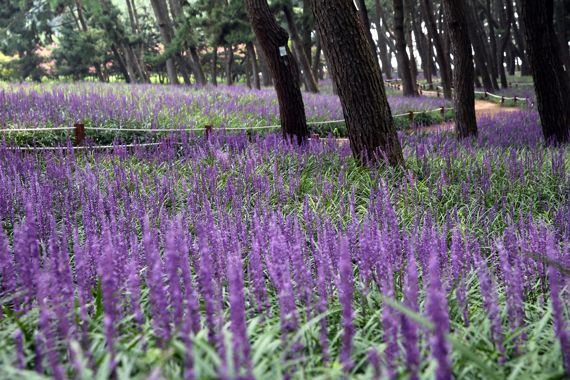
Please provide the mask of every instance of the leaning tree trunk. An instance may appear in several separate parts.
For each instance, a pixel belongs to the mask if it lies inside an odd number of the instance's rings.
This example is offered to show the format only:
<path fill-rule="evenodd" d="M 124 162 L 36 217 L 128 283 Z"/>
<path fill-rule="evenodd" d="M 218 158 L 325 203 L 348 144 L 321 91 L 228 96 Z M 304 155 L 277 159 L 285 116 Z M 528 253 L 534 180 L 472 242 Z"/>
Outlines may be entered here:
<path fill-rule="evenodd" d="M 394 12 L 394 31 L 396 39 L 396 52 L 402 83 L 404 96 L 415 96 L 417 95 L 414 89 L 414 85 L 412 77 L 411 64 L 406 49 L 406 43 L 404 27 L 404 17 L 403 0 L 393 0 Z"/>
<path fill-rule="evenodd" d="M 273 78 L 279 103 L 282 132 L 285 138 L 296 137 L 298 143 L 302 143 L 308 136 L 308 131 L 302 95 L 297 78 L 299 77 L 299 70 L 288 46 L 289 35 L 282 27 L 278 25 L 271 12 L 266 0 L 244 0 L 252 27 L 266 59 Z"/>
<path fill-rule="evenodd" d="M 307 56 L 293 17 L 293 13 L 290 7 L 286 5 L 283 10 L 293 44 L 294 49 L 303 73 L 303 78 L 307 91 L 314 93 L 319 93 L 317 82 L 312 72 L 310 62 Z"/>
<path fill-rule="evenodd" d="M 465 5 L 464 0 L 443 0 L 442 4 L 444 8 L 444 15 L 450 39 L 452 53 L 455 59 L 454 82 L 455 92 L 454 99 L 454 103 L 456 118 L 456 131 L 460 139 L 477 135 L 477 127 L 475 110 L 474 87 L 474 72 L 472 50 L 467 28 L 467 23 L 465 13 Z"/>
<path fill-rule="evenodd" d="M 553 0 L 545 0 L 541 2 L 533 0 L 521 0 L 522 18 L 524 22 L 529 61 L 533 77 L 537 100 L 538 109 L 540 116 L 545 141 L 559 143 L 567 143 L 570 139 L 570 88 L 568 74 L 564 70 L 559 51 L 553 24 Z"/>
<path fill-rule="evenodd" d="M 329 63 L 333 78 L 336 83 L 346 122 L 351 148 L 354 155 L 361 163 L 380 161 L 385 158 L 390 165 L 403 165 L 404 161 L 402 152 L 387 99 L 380 71 L 374 63 L 374 58 L 366 38 L 364 28 L 352 3 L 345 0 L 311 0 L 311 5 L 319 36 Z"/>
<path fill-rule="evenodd" d="M 439 67 L 442 83 L 444 98 L 451 99 L 452 95 L 450 72 L 450 64 L 448 58 L 445 53 L 443 46 L 437 27 L 431 0 L 421 0 L 421 8 L 428 32 L 429 37 L 433 42 L 436 52 L 436 59 Z"/>

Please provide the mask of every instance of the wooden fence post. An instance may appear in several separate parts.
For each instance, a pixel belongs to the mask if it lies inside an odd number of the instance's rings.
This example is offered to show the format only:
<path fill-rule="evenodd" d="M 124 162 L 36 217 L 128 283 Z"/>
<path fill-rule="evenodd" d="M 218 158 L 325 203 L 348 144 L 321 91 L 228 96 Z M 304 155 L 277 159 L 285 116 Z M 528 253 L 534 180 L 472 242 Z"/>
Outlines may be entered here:
<path fill-rule="evenodd" d="M 210 125 L 206 125 L 205 128 L 205 138 L 208 139 L 211 134 L 212 130 L 212 126 Z"/>
<path fill-rule="evenodd" d="M 501 98 L 501 105 L 504 105 L 505 99 L 503 95 Z"/>
<path fill-rule="evenodd" d="M 445 121 L 445 107 L 443 106 L 440 111 L 442 117 L 442 121 Z"/>
<path fill-rule="evenodd" d="M 414 113 L 413 111 L 409 111 L 408 116 L 408 117 L 411 125 L 414 121 Z"/>
<path fill-rule="evenodd" d="M 74 140 L 75 146 L 81 146 L 84 144 L 85 140 L 85 125 L 82 123 L 77 123 L 75 124 L 74 125 Z"/>

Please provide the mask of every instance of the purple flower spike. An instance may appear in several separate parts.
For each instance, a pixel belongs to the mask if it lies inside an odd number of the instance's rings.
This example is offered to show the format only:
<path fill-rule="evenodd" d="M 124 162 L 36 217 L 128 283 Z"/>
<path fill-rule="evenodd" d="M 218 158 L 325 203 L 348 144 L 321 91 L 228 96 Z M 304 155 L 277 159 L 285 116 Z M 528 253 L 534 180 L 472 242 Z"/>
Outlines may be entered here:
<path fill-rule="evenodd" d="M 342 346 L 340 356 L 340 360 L 346 372 L 350 371 L 352 367 L 351 353 L 352 347 L 352 341 L 355 331 L 353 320 L 353 309 L 352 304 L 354 288 L 352 283 L 354 282 L 352 260 L 348 245 L 347 239 L 343 237 L 340 241 L 339 254 L 339 299 L 342 309 L 342 321 L 343 331 Z"/>
<path fill-rule="evenodd" d="M 452 376 L 451 365 L 449 355 L 449 347 L 445 337 L 449 332 L 449 320 L 447 300 L 444 293 L 440 277 L 440 261 L 437 251 L 432 254 L 429 265 L 429 290 L 427 296 L 427 312 L 430 319 L 434 326 L 434 330 L 430 342 L 433 357 L 437 361 L 438 365 L 436 372 L 436 380 L 451 380 Z"/>

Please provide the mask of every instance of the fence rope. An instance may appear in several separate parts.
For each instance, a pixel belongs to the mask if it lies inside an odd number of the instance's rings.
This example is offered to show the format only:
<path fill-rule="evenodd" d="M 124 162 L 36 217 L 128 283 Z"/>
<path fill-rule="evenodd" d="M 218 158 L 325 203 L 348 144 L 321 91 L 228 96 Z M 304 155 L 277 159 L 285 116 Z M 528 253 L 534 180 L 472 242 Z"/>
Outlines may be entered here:
<path fill-rule="evenodd" d="M 198 132 L 212 130 L 209 128 L 202 127 L 196 128 L 124 128 L 102 127 L 93 127 L 85 126 L 83 130 L 88 131 L 127 132 L 162 133 L 169 132 Z M 57 131 L 72 131 L 76 129 L 76 127 L 47 127 L 45 128 L 0 128 L 0 133 L 26 132 L 39 133 Z M 268 125 L 266 126 L 236 127 L 222 129 L 226 131 L 259 130 L 266 129 L 276 129 L 281 127 L 281 125 Z M 421 114 L 437 112 L 441 112 L 443 108 L 438 108 L 432 110 L 410 111 L 407 113 L 393 115 L 393 118 L 405 117 L 411 114 Z M 307 122 L 307 125 L 321 125 L 345 123 L 347 121 L 343 119 L 337 119 L 339 120 L 319 121 Z M 454 108 L 444 108 L 445 111 L 452 111 Z"/>
<path fill-rule="evenodd" d="M 113 145 L 105 145 L 83 146 L 74 146 L 42 147 L 8 147 L 0 148 L 0 150 L 5 149 L 11 151 L 56 151 L 67 150 L 71 149 L 75 151 L 76 150 L 103 150 L 119 148 L 130 148 L 159 146 L 163 143 L 144 143 L 142 144 L 135 144 Z"/>

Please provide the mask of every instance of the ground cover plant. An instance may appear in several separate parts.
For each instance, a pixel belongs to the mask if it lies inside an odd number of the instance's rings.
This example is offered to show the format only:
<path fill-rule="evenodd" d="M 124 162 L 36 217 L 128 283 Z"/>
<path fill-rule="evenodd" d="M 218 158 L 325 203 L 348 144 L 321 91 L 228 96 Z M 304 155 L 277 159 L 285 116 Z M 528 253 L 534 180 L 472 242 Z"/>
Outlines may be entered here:
<path fill-rule="evenodd" d="M 0 115 L 0 127 L 5 128 L 46 128 L 70 127 L 77 122 L 83 122 L 88 127 L 136 129 L 187 129 L 204 128 L 207 124 L 217 129 L 225 129 L 270 126 L 279 126 L 279 110 L 275 92 L 269 89 L 249 90 L 243 86 L 193 89 L 185 87 L 167 87 L 155 85 L 95 84 L 89 83 L 32 85 L 25 84 L 0 87 L 0 106 L 4 110 Z M 304 100 L 307 117 L 310 122 L 336 121 L 336 123 L 313 125 L 310 129 L 325 136 L 331 133 L 338 136 L 346 136 L 346 127 L 338 120 L 343 120 L 342 109 L 337 96 L 330 94 L 313 94 L 305 93 Z M 393 114 L 406 114 L 410 111 L 418 112 L 436 110 L 443 106 L 451 108 L 449 101 L 427 97 L 409 98 L 392 94 L 389 99 Z M 10 142 L 20 144 L 51 145 L 64 142 L 71 132 L 60 132 L 46 134 L 15 133 L 3 134 Z M 108 143 L 119 137 L 122 141 L 143 140 L 154 140 L 157 134 L 100 130 L 88 132 L 88 137 L 99 143 Z M 418 116 L 417 123 L 428 124 L 442 121 L 441 115 L 437 112 Z M 409 126 L 409 118 L 405 115 L 396 120 L 400 127 Z M 444 118 L 449 119 L 454 115 L 448 111 Z"/>
<path fill-rule="evenodd" d="M 562 379 L 570 368 L 569 315 L 570 149 L 544 146 L 536 113 L 520 112 L 481 120 L 478 140 L 458 142 L 452 134 L 401 133 L 407 168 L 362 168 L 352 157 L 349 147 L 334 140 L 311 141 L 301 147 L 289 144 L 277 135 L 227 134 L 221 131 L 188 139 L 165 138 L 159 147 L 96 153 L 66 151 L 24 153 L 0 147 L 0 214 L 3 232 L 0 238 L 1 318 L 0 377 L 158 379 L 313 378 Z"/>

